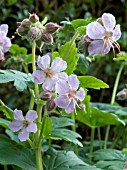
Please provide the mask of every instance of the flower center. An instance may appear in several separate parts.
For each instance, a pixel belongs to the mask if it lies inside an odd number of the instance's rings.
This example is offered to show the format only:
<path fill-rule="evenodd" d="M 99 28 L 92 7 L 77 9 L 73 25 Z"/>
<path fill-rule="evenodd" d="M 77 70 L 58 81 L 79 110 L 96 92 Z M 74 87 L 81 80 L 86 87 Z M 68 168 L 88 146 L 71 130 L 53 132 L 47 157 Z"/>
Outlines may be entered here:
<path fill-rule="evenodd" d="M 46 75 L 46 77 L 51 78 L 53 76 L 53 72 L 51 68 L 46 68 L 44 71 L 44 72 Z"/>
<path fill-rule="evenodd" d="M 75 98 L 76 91 L 75 93 L 75 91 L 71 91 L 68 93 L 68 97 L 71 98 Z"/>
<path fill-rule="evenodd" d="M 110 32 L 106 32 L 105 35 L 104 39 L 107 41 L 108 41 L 111 36 L 112 38 L 112 33 Z"/>
<path fill-rule="evenodd" d="M 23 128 L 24 128 L 28 127 L 29 123 L 27 120 L 24 120 L 23 123 Z"/>

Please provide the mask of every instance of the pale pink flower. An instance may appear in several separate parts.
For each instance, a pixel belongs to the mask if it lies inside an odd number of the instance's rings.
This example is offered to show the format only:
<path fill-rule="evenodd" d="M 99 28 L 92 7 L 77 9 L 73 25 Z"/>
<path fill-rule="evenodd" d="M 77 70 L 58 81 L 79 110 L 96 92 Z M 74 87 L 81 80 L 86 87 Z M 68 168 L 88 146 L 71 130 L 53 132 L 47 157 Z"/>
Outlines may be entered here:
<path fill-rule="evenodd" d="M 114 16 L 113 15 L 108 13 L 104 13 L 101 18 L 99 23 L 99 20 L 91 23 L 87 25 L 86 30 L 86 34 L 89 38 L 93 40 L 90 44 L 88 48 L 89 55 L 95 56 L 99 54 L 105 54 L 109 53 L 110 50 L 112 47 L 115 54 L 114 47 L 116 47 L 120 52 L 120 47 L 118 43 L 116 41 L 121 37 L 120 24 L 116 25 L 116 21 Z"/>
<path fill-rule="evenodd" d="M 7 37 L 8 29 L 8 25 L 7 24 L 3 24 L 1 25 L 0 26 L 0 60 L 3 60 L 4 58 L 4 53 L 6 53 L 9 49 L 11 46 L 11 42 L 10 38 Z"/>
<path fill-rule="evenodd" d="M 57 82 L 55 87 L 56 93 L 60 94 L 59 95 L 56 99 L 55 97 L 55 102 L 58 107 L 63 108 L 64 108 L 66 113 L 71 113 L 75 108 L 78 100 L 79 101 L 83 101 L 85 97 L 85 93 L 83 88 L 81 87 L 77 92 L 77 90 L 79 86 L 79 81 L 76 75 L 71 75 L 69 76 L 67 81 L 64 80 L 60 80 Z"/>
<path fill-rule="evenodd" d="M 17 131 L 21 130 L 18 135 L 18 137 L 20 140 L 21 141 L 25 141 L 29 139 L 29 133 L 31 132 L 36 133 L 37 131 L 37 125 L 33 122 L 36 118 L 37 120 L 38 115 L 37 117 L 37 112 L 33 110 L 30 110 L 27 112 L 25 117 L 23 117 L 23 114 L 21 110 L 19 110 L 15 109 L 14 112 L 14 118 L 15 120 L 11 122 L 11 125 L 10 123 L 9 127 L 13 132 L 17 132 Z"/>
<path fill-rule="evenodd" d="M 42 57 L 39 56 L 38 61 L 37 59 L 37 63 L 38 67 L 42 70 L 37 70 L 33 72 L 34 80 L 37 84 L 41 84 L 43 83 L 42 87 L 44 90 L 45 91 L 53 91 L 55 89 L 55 85 L 57 81 L 61 79 L 64 80 L 62 79 L 67 79 L 67 77 L 68 77 L 66 73 L 62 72 L 64 70 L 67 68 L 67 63 L 65 61 L 58 57 L 54 59 L 52 63 L 51 62 L 51 58 L 48 54 Z"/>

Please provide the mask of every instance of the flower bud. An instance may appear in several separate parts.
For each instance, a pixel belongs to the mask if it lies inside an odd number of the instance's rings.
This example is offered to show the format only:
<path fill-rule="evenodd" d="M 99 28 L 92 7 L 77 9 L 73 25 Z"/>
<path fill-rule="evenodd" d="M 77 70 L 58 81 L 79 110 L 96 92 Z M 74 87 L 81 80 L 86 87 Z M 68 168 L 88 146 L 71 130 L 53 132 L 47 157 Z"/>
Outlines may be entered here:
<path fill-rule="evenodd" d="M 98 18 L 97 21 L 99 23 L 103 26 L 102 18 Z"/>
<path fill-rule="evenodd" d="M 84 41 L 89 42 L 91 42 L 91 38 L 87 37 L 89 36 L 87 35 L 84 36 Z"/>
<path fill-rule="evenodd" d="M 40 98 L 49 99 L 52 97 L 52 93 L 49 91 L 45 91 L 41 92 L 39 96 Z"/>
<path fill-rule="evenodd" d="M 62 28 L 56 24 L 52 22 L 48 23 L 45 25 L 45 27 L 47 32 L 53 34 L 51 33 L 55 33 L 58 29 Z"/>
<path fill-rule="evenodd" d="M 127 89 L 123 89 L 122 91 L 118 92 L 116 96 L 117 96 L 119 100 L 123 100 L 127 99 Z"/>
<path fill-rule="evenodd" d="M 35 14 L 34 13 L 32 14 L 28 14 L 30 15 L 29 18 L 30 22 L 35 23 L 39 21 L 39 17 Z"/>
<path fill-rule="evenodd" d="M 28 33 L 28 29 L 23 28 L 25 27 L 19 26 L 16 30 L 17 33 L 21 36 L 26 36 Z"/>
<path fill-rule="evenodd" d="M 29 19 L 25 19 L 21 22 L 21 26 L 25 28 L 30 28 L 31 23 L 30 23 Z"/>
<path fill-rule="evenodd" d="M 46 105 L 47 111 L 51 111 L 55 109 L 56 108 L 56 104 L 54 100 L 55 99 L 52 99 L 48 101 Z"/>
<path fill-rule="evenodd" d="M 32 29 L 31 27 L 28 33 L 28 37 L 32 39 L 33 40 L 39 40 L 41 37 L 41 30 L 40 29 L 36 27 L 32 27 Z"/>
<path fill-rule="evenodd" d="M 42 36 L 41 37 L 43 42 L 47 43 L 51 43 L 52 44 L 53 43 L 53 39 L 52 35 L 47 32 L 42 33 Z"/>

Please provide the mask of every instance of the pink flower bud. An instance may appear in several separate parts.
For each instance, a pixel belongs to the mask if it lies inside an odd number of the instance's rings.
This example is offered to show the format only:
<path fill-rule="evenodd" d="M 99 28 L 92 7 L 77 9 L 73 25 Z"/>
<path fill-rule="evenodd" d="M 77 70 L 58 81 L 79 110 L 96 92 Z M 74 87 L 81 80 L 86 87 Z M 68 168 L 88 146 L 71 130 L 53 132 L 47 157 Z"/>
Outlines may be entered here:
<path fill-rule="evenodd" d="M 31 24 L 29 20 L 30 19 L 25 19 L 21 22 L 21 26 L 25 28 L 30 28 L 30 24 Z"/>
<path fill-rule="evenodd" d="M 85 35 L 84 37 L 84 41 L 89 42 L 91 42 L 91 39 L 87 36 L 89 35 Z"/>
<path fill-rule="evenodd" d="M 28 37 L 32 39 L 33 40 L 39 40 L 41 37 L 41 30 L 40 29 L 36 27 L 32 27 L 32 29 L 31 27 L 28 33 Z"/>
<path fill-rule="evenodd" d="M 52 97 L 52 93 L 49 91 L 44 91 L 42 92 L 41 92 L 39 96 L 41 97 L 39 98 L 50 99 Z"/>
<path fill-rule="evenodd" d="M 21 36 L 26 36 L 28 33 L 28 29 L 23 28 L 25 27 L 19 26 L 16 30 L 17 33 Z"/>
<path fill-rule="evenodd" d="M 119 100 L 123 100 L 127 99 L 127 89 L 123 89 L 123 90 L 117 93 L 117 96 Z"/>
<path fill-rule="evenodd" d="M 51 111 L 55 109 L 56 108 L 56 104 L 54 100 L 55 99 L 52 99 L 48 101 L 46 105 L 47 111 Z"/>
<path fill-rule="evenodd" d="M 30 22 L 35 23 L 39 21 L 39 17 L 35 14 L 34 13 L 32 14 L 28 14 L 30 15 L 29 18 Z"/>
<path fill-rule="evenodd" d="M 62 28 L 56 24 L 52 22 L 48 23 L 45 25 L 45 27 L 47 32 L 53 34 L 51 33 L 55 33 L 58 29 Z"/>
<path fill-rule="evenodd" d="M 41 37 L 43 42 L 47 43 L 51 43 L 52 44 L 53 43 L 53 39 L 52 35 L 47 32 L 42 33 L 42 36 Z"/>

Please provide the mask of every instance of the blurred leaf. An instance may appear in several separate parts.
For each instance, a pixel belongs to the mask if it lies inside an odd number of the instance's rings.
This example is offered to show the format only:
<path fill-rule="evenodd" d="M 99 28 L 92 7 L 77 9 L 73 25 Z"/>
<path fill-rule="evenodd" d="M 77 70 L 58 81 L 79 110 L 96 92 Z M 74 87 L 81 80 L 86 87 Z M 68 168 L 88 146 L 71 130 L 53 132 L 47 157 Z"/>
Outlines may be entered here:
<path fill-rule="evenodd" d="M 29 85 L 28 81 L 29 82 L 33 83 L 33 78 L 31 74 L 29 73 L 30 74 L 26 74 L 22 72 L 14 70 L 0 70 L 0 83 L 5 83 L 9 82 L 14 81 L 14 85 L 18 91 L 22 91 L 26 89 Z"/>
<path fill-rule="evenodd" d="M 76 67 L 78 71 L 82 74 L 86 74 L 89 64 L 88 60 L 85 58 L 83 54 L 79 54 L 79 59 Z"/>
<path fill-rule="evenodd" d="M 94 160 L 96 161 L 100 161 L 96 163 L 96 166 L 99 168 L 105 168 L 107 170 L 122 170 L 124 165 L 127 160 L 127 155 L 123 154 L 122 153 L 121 151 L 113 149 L 102 149 L 104 150 L 95 151 L 93 154 Z"/>
<path fill-rule="evenodd" d="M 12 110 L 1 101 L 3 100 L 0 100 L 0 104 L 1 104 L 0 108 L 0 112 L 1 110 L 5 115 L 7 119 L 13 119 L 13 113 L 14 115 L 13 111 L 14 110 Z"/>
<path fill-rule="evenodd" d="M 3 128 L 8 128 L 8 127 L 10 123 L 11 122 L 2 118 L 0 118 L 0 126 L 5 127 Z"/>
<path fill-rule="evenodd" d="M 43 131 L 43 135 L 46 139 L 47 138 L 51 135 L 52 127 L 52 123 L 49 117 L 48 116 L 44 116 L 42 121 L 43 129 L 42 127 Z"/>
<path fill-rule="evenodd" d="M 67 151 L 58 151 L 51 149 L 52 150 L 48 150 L 48 152 L 46 156 L 43 160 L 44 160 L 44 165 L 45 169 L 50 170 L 100 170 L 94 166 L 90 166 L 77 157 L 74 153 L 75 152 L 70 151 L 66 152 Z"/>
<path fill-rule="evenodd" d="M 71 42 L 67 42 L 67 43 L 61 46 L 59 50 L 59 52 L 56 52 L 52 54 L 53 58 L 56 57 L 60 57 L 67 62 L 67 70 L 66 68 L 65 72 L 70 75 L 70 74 L 74 73 L 73 72 L 76 68 L 77 62 L 79 58 L 78 54 L 77 56 L 77 50 L 76 45 L 74 42 L 72 46 Z"/>
<path fill-rule="evenodd" d="M 25 148 L 22 146 L 14 142 L 9 139 L 4 135 L 0 135 L 0 164 L 5 165 L 16 165 L 20 167 L 25 170 L 36 170 L 35 159 L 34 152 L 32 150 Z"/>
<path fill-rule="evenodd" d="M 92 76 L 78 76 L 78 78 L 80 82 L 80 87 L 87 88 L 92 88 L 96 89 L 105 88 L 109 88 L 109 86 L 104 82 L 103 81 Z"/>
<path fill-rule="evenodd" d="M 89 24 L 91 22 L 92 18 L 88 18 L 84 19 L 77 19 L 72 21 L 72 25 L 74 28 L 75 29 L 79 28 L 77 27 L 85 26 Z"/>

